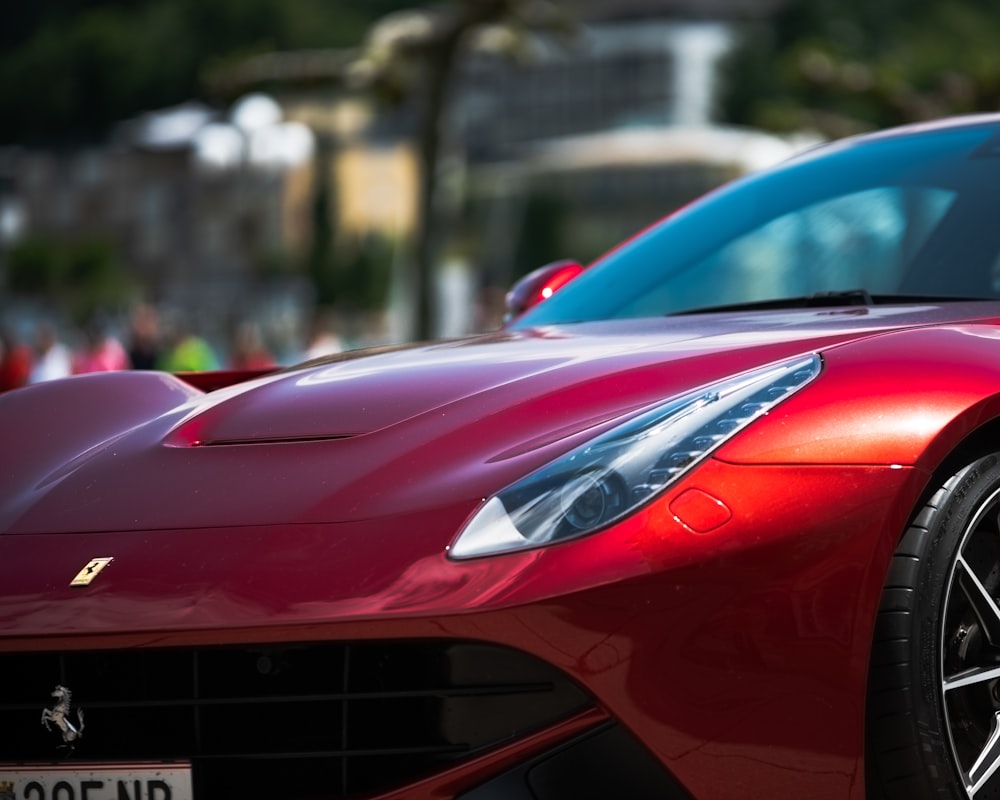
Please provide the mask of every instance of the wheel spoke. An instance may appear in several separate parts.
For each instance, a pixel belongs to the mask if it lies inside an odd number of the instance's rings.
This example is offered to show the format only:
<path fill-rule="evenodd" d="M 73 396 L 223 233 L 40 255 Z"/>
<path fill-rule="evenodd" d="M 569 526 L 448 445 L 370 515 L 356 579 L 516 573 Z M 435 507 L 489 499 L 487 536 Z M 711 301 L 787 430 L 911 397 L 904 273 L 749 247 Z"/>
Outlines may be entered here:
<path fill-rule="evenodd" d="M 983 749 L 966 776 L 966 787 L 972 797 L 988 782 L 1000 766 L 1000 712 L 996 712 L 990 734 Z"/>
<path fill-rule="evenodd" d="M 943 688 L 946 693 L 953 690 L 998 679 L 1000 679 L 1000 667 L 992 667 L 990 668 L 975 668 L 958 673 L 944 679 L 943 684 Z"/>
<path fill-rule="evenodd" d="M 988 590 L 963 557 L 959 555 L 957 562 L 959 583 L 977 617 L 990 644 L 994 646 L 1000 646 L 1000 610 Z"/>

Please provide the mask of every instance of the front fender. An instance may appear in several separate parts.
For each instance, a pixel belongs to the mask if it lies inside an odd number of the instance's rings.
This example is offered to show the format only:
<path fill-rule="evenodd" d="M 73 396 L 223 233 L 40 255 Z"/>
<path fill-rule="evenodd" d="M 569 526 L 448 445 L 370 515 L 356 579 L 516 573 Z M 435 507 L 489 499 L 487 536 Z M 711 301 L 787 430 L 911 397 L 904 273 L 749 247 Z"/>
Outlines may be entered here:
<path fill-rule="evenodd" d="M 1000 329 L 990 324 L 904 330 L 835 346 L 823 352 L 824 371 L 820 378 L 718 451 L 717 458 L 735 464 L 853 464 L 914 466 L 930 474 L 965 440 L 984 425 L 1000 418 Z"/>

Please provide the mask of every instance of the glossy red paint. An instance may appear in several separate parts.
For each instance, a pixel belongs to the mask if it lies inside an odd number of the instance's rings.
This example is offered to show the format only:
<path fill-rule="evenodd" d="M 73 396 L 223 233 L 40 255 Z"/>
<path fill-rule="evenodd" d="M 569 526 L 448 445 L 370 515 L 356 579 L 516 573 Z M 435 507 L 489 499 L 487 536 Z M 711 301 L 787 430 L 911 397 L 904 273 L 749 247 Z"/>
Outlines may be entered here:
<path fill-rule="evenodd" d="M 584 270 L 581 264 L 571 260 L 561 260 L 537 269 L 520 279 L 507 294 L 505 300 L 508 319 L 516 317 L 547 299 L 580 274 Z"/>
<path fill-rule="evenodd" d="M 986 324 L 934 327 L 907 330 L 831 348 L 824 352 L 825 372 L 836 380 L 821 381 L 774 412 L 781 424 L 754 429 L 722 449 L 718 457 L 738 463 L 791 463 L 814 464 L 843 463 L 918 465 L 932 471 L 956 445 L 982 425 L 1000 415 L 1000 362 L 996 357 L 1000 333 L 995 321 Z"/>
<path fill-rule="evenodd" d="M 701 533 L 709 533 L 729 521 L 732 516 L 732 512 L 722 501 L 701 489 L 688 489 L 673 500 L 669 507 L 678 522 L 694 532 Z"/>
<path fill-rule="evenodd" d="M 882 583 L 878 551 L 885 560 L 887 532 L 897 530 L 925 477 L 912 470 L 868 467 L 735 467 L 711 461 L 689 482 L 623 525 L 563 546 L 468 562 L 450 562 L 442 552 L 421 554 L 377 533 L 395 527 L 390 519 L 346 526 L 301 526 L 67 536 L 9 536 L 4 540 L 4 563 L 9 572 L 0 624 L 7 635 L 4 649 L 193 644 L 209 636 L 213 642 L 436 636 L 486 638 L 536 654 L 582 680 L 610 713 L 638 734 L 697 796 L 742 797 L 749 788 L 766 795 L 793 789 L 820 798 L 847 797 L 861 767 L 865 642 L 871 637 L 868 621 Z M 709 534 L 695 535 L 673 520 L 669 501 L 693 486 L 719 497 L 735 509 L 734 520 Z M 115 554 L 115 561 L 89 588 L 69 588 L 69 579 L 96 552 Z M 721 756 L 753 765 L 738 786 L 705 766 Z M 416 528 L 458 525 L 438 515 L 411 521 Z M 38 550 L 51 554 L 44 578 L 30 565 Z M 801 497 L 817 497 L 815 512 L 803 518 Z M 765 506 L 747 506 L 748 495 L 772 498 Z M 823 513 L 832 501 L 841 509 L 836 517 Z M 365 569 L 377 556 L 379 572 Z"/>
<path fill-rule="evenodd" d="M 814 339 L 785 341 L 765 323 L 722 348 L 692 330 L 615 336 L 534 339 L 503 334 L 474 343 L 444 345 L 278 374 L 203 396 L 162 375 L 132 373 L 7 394 L 0 405 L 3 438 L 31 456 L 5 470 L 0 549 L 5 575 L 0 608 L 1 651 L 439 636 L 492 641 L 532 653 L 578 679 L 609 715 L 635 734 L 695 797 L 763 796 L 861 797 L 866 656 L 873 614 L 891 547 L 942 453 L 1000 409 L 1000 367 L 980 367 L 998 345 L 993 325 L 889 327 L 887 321 L 840 319 L 806 315 L 817 326 Z M 449 561 L 446 547 L 482 497 L 634 409 L 737 370 L 813 348 L 823 348 L 824 375 L 651 505 L 611 529 L 564 545 L 463 562 Z M 727 510 L 707 525 L 684 525 L 676 511 L 693 493 Z M 113 556 L 115 561 L 86 588 L 70 588 L 70 579 L 95 556 Z M 23 421 L 40 412 L 52 417 L 56 437 L 39 441 Z M 431 379 L 415 386 L 403 364 L 421 361 Z M 720 760 L 740 764 L 739 779 L 711 767 Z M 73 393 L 73 413 L 55 413 Z M 909 362 L 927 358 L 933 372 Z"/>
<path fill-rule="evenodd" d="M 307 729 L 338 763 L 369 757 L 367 736 L 412 722 L 404 715 L 357 724 L 351 710 L 384 690 L 395 701 L 414 692 L 426 711 L 432 757 L 391 785 L 354 791 L 345 775 L 338 796 L 483 800 L 509 774 L 610 732 L 625 737 L 627 753 L 676 786 L 669 799 L 801 798 L 861 800 L 865 795 L 866 693 L 878 607 L 898 542 L 930 493 L 959 466 L 1000 447 L 1000 312 L 996 301 L 920 301 L 812 307 L 813 295 L 796 308 L 747 308 L 679 316 L 542 325 L 450 342 L 350 354 L 268 374 L 207 376 L 187 382 L 157 373 L 116 373 L 35 386 L 0 395 L 0 666 L 16 664 L 18 675 L 0 690 L 18 693 L 42 670 L 41 695 L 0 701 L 0 712 L 23 716 L 34 729 L 49 686 L 76 657 L 84 663 L 81 693 L 99 683 L 107 663 L 146 666 L 192 652 L 193 674 L 222 652 L 222 696 L 203 697 L 199 679 L 191 703 L 200 718 L 236 699 L 285 703 L 280 672 L 298 654 L 338 648 L 329 693 L 293 696 L 285 736 Z M 682 435 L 633 488 L 644 503 L 583 536 L 542 544 L 524 534 L 518 550 L 477 557 L 448 554 L 467 524 L 506 490 L 604 434 L 665 401 L 697 395 L 700 410 L 720 401 L 719 381 L 815 353 L 822 371 L 709 453 Z M 477 749 L 478 710 L 454 711 L 474 691 L 505 694 L 516 683 L 536 704 L 551 690 L 582 697 Z M 134 689 L 128 668 L 93 717 L 145 701 L 172 677 L 165 667 Z M 489 666 L 465 681 L 450 647 L 470 644 L 517 657 L 518 668 Z M 386 645 L 425 646 L 424 662 L 389 667 Z M 74 576 L 96 556 L 114 560 L 87 586 L 70 586 Z M 353 686 L 350 662 L 373 671 L 372 685 Z M 414 755 L 389 736 L 390 766 Z M 198 770 L 233 754 L 197 751 Z M 0 744 L 13 745 L 19 724 L 0 724 Z M 172 744 L 170 722 L 143 732 Z M 324 738 L 332 730 L 351 730 L 362 742 Z M 551 506 L 569 503 L 558 475 Z M 177 699 L 152 698 L 156 716 Z M 551 308 L 593 276 L 589 269 Z M 295 800 L 324 790 L 304 784 Z M 703 440 L 724 427 L 698 429 Z M 674 479 L 658 477 L 678 463 Z"/>
<path fill-rule="evenodd" d="M 907 325 L 928 325 L 954 312 L 924 308 L 905 314 L 838 317 L 815 312 L 763 315 L 756 330 L 720 320 L 708 327 L 703 319 L 596 324 L 573 335 L 539 339 L 527 334 L 501 334 L 472 341 L 388 352 L 270 376 L 205 395 L 195 395 L 179 381 L 153 373 L 122 373 L 107 381 L 85 375 L 64 387 L 43 384 L 4 396 L 0 408 L 0 438 L 27 458 L 0 465 L 5 497 L 0 507 L 0 524 L 5 531 L 46 533 L 338 522 L 376 518 L 437 505 L 440 496 L 464 502 L 468 513 L 486 496 L 629 413 L 676 394 L 766 362 Z M 38 417 L 54 420 L 42 437 L 22 420 Z M 799 338 L 789 340 L 785 332 L 792 316 L 800 323 Z M 444 548 L 455 529 L 442 529 L 432 547 Z M 972 320 L 984 310 L 974 304 L 968 310 Z M 908 463 L 901 452 L 884 460 Z M 135 401 L 128 412 L 118 410 L 133 396 Z M 428 377 L 414 383 L 412 369 Z M 811 442 L 817 428 L 800 434 Z"/>
<path fill-rule="evenodd" d="M 4 397 L 4 437 L 33 455 L 5 478 L 2 556 L 6 575 L 0 611 L 3 650 L 90 647 L 156 642 L 160 646 L 212 642 L 447 635 L 501 642 L 532 653 L 575 676 L 697 796 L 859 797 L 866 643 L 888 553 L 928 476 L 926 469 L 943 430 L 954 431 L 940 447 L 947 449 L 996 408 L 1000 369 L 973 369 L 996 344 L 993 326 L 919 327 L 870 338 L 871 322 L 820 326 L 815 342 L 824 347 L 825 376 L 725 448 L 662 499 L 612 529 L 566 545 L 459 563 L 446 559 L 447 545 L 482 496 L 631 409 L 767 359 L 802 351 L 803 341 L 781 342 L 763 326 L 740 347 L 707 353 L 702 339 L 685 336 L 589 340 L 586 336 L 538 342 L 503 335 L 475 344 L 439 346 L 416 353 L 434 379 L 403 393 L 402 353 L 352 361 L 269 377 L 202 397 L 164 376 L 136 373 L 27 390 Z M 51 415 L 67 436 L 30 447 L 20 418 L 60 404 L 70 391 L 77 393 L 76 417 Z M 732 512 L 696 533 L 675 518 L 675 505 L 695 492 Z M 69 581 L 88 560 L 101 554 L 116 559 L 89 588 L 70 588 Z M 921 372 L 894 352 L 935 359 L 934 383 L 947 373 L 946 391 L 916 384 Z M 720 758 L 744 763 L 739 785 L 709 766 Z M 887 418 L 894 423 L 875 440 L 869 429 Z M 527 444 L 510 450 L 515 429 Z M 929 401 L 912 407 L 912 388 Z"/>
<path fill-rule="evenodd" d="M 591 710 L 538 734 L 526 737 L 512 745 L 501 748 L 487 756 L 473 759 L 454 769 L 445 771 L 431 778 L 414 783 L 401 790 L 381 794 L 373 800 L 448 800 L 468 787 L 477 785 L 497 773 L 514 766 L 521 761 L 560 743 L 576 734 L 595 727 L 607 718 L 600 710 Z"/>
<path fill-rule="evenodd" d="M 195 388 L 207 392 L 227 387 L 275 372 L 275 368 L 256 368 L 254 369 L 233 369 L 199 372 L 190 372 L 176 373 L 176 377 Z"/>

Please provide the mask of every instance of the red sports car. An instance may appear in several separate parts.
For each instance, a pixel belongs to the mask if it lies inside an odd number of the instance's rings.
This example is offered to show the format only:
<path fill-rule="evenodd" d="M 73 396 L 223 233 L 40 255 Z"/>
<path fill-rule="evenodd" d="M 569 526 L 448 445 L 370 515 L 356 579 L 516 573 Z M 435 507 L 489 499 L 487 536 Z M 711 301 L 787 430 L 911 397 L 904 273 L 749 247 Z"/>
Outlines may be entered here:
<path fill-rule="evenodd" d="M 213 800 L 248 797 L 508 800 L 997 797 L 1000 782 L 1000 116 L 978 116 L 843 140 L 729 185 L 632 239 L 585 270 L 563 264 L 523 283 L 513 298 L 528 309 L 500 332 L 463 340 L 344 355 L 207 391 L 161 372 L 127 372 L 75 377 L 0 395 L 0 797 L 22 800 Z"/>

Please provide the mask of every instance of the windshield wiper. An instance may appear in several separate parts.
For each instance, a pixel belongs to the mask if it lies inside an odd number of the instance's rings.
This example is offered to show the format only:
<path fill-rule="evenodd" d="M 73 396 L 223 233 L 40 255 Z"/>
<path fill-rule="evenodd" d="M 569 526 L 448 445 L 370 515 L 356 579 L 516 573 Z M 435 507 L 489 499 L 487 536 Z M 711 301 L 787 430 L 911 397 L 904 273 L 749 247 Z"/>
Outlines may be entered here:
<path fill-rule="evenodd" d="M 870 306 L 894 303 L 930 303 L 941 302 L 986 301 L 991 298 L 976 297 L 905 295 L 872 295 L 864 288 L 850 290 L 822 292 L 807 295 L 715 306 L 709 306 L 672 312 L 666 316 L 679 316 L 695 314 L 750 310 L 795 309 L 849 306 Z"/>
<path fill-rule="evenodd" d="M 861 288 L 844 291 L 817 292 L 810 296 L 806 306 L 850 305 L 869 306 L 876 304 L 872 296 L 866 289 Z"/>

